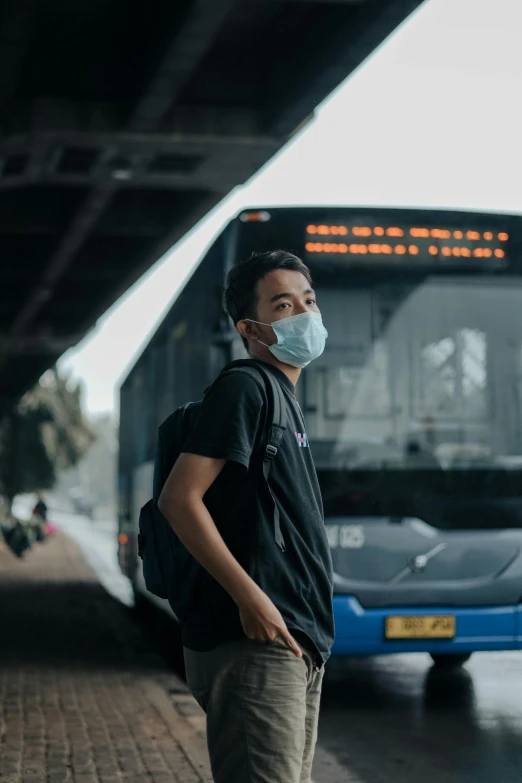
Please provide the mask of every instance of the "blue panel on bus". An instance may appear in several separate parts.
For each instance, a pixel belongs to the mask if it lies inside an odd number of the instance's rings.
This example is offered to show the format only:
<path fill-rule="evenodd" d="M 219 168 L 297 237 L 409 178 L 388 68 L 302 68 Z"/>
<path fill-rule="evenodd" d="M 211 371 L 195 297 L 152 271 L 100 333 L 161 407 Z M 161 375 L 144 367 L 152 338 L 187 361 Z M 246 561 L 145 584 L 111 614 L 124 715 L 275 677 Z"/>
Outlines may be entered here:
<path fill-rule="evenodd" d="M 461 652 L 487 650 L 509 650 L 522 648 L 522 610 L 519 606 L 464 608 L 432 607 L 409 609 L 404 607 L 381 609 L 364 609 L 353 596 L 334 596 L 334 608 L 336 627 L 336 637 L 332 655 L 370 655 L 412 652 Z M 413 639 L 385 640 L 385 621 L 388 616 L 422 616 L 455 616 L 456 632 L 454 639 Z"/>
<path fill-rule="evenodd" d="M 517 649 L 522 649 L 522 605 L 519 605 L 516 610 L 516 641 Z"/>

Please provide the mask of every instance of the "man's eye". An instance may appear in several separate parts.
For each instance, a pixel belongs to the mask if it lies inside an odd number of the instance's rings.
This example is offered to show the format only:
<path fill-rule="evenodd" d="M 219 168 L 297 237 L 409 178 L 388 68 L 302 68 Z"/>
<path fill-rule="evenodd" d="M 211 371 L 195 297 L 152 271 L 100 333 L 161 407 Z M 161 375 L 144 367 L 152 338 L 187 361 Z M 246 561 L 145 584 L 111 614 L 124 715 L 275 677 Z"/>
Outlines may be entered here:
<path fill-rule="evenodd" d="M 286 303 L 281 303 L 278 308 L 279 309 L 285 309 L 290 306 L 288 302 Z"/>
<path fill-rule="evenodd" d="M 309 299 L 307 303 L 310 304 L 314 304 L 314 305 L 316 304 L 316 300 L 314 299 Z"/>

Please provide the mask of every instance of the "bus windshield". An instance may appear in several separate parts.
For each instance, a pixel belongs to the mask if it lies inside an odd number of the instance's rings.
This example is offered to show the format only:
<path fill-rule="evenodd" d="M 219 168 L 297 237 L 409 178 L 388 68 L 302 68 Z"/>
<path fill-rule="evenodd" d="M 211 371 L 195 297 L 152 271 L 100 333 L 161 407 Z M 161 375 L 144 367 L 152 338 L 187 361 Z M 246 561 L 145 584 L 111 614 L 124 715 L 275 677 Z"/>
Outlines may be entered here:
<path fill-rule="evenodd" d="M 440 528 L 505 528 L 522 526 L 522 238 L 521 216 L 482 213 L 353 207 L 347 208 L 274 209 L 242 213 L 235 225 L 231 253 L 239 260 L 252 252 L 282 247 L 293 249 L 310 267 L 325 325 L 330 333 L 324 354 L 305 369 L 297 387 L 321 487 L 326 516 L 416 518 Z"/>
<path fill-rule="evenodd" d="M 318 300 L 329 335 L 324 355 L 304 371 L 301 395 L 317 468 L 440 470 L 486 467 L 522 467 L 522 281 L 517 277 L 434 277 L 410 284 L 380 284 L 318 289 Z"/>

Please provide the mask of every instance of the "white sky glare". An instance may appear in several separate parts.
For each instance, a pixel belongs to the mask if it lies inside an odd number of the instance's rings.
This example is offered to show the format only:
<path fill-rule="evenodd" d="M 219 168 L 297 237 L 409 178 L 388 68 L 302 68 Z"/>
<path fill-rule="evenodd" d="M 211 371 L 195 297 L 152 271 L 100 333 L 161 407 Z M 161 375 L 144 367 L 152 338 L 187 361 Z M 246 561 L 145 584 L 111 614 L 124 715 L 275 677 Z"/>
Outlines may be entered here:
<path fill-rule="evenodd" d="M 105 314 L 91 333 L 59 362 L 84 381 L 86 407 L 91 413 L 117 408 L 117 387 L 167 311 L 177 290 L 216 233 L 244 205 L 356 204 L 398 206 L 425 206 L 522 212 L 522 157 L 520 153 L 522 118 L 518 97 L 522 94 L 522 0 L 429 0 L 318 108 L 315 119 L 246 185 L 238 189 L 168 253 Z"/>

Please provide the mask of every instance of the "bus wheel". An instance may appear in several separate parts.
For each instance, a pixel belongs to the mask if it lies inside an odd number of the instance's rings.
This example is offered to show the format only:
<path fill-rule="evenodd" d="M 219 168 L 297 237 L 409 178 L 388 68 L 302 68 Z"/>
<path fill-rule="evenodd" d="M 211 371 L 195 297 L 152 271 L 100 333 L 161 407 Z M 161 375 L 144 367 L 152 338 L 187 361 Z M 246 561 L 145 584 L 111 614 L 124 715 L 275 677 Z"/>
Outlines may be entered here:
<path fill-rule="evenodd" d="M 470 659 L 472 653 L 457 653 L 453 654 L 449 653 L 432 653 L 430 654 L 435 666 L 439 668 L 453 668 L 460 667 Z"/>

